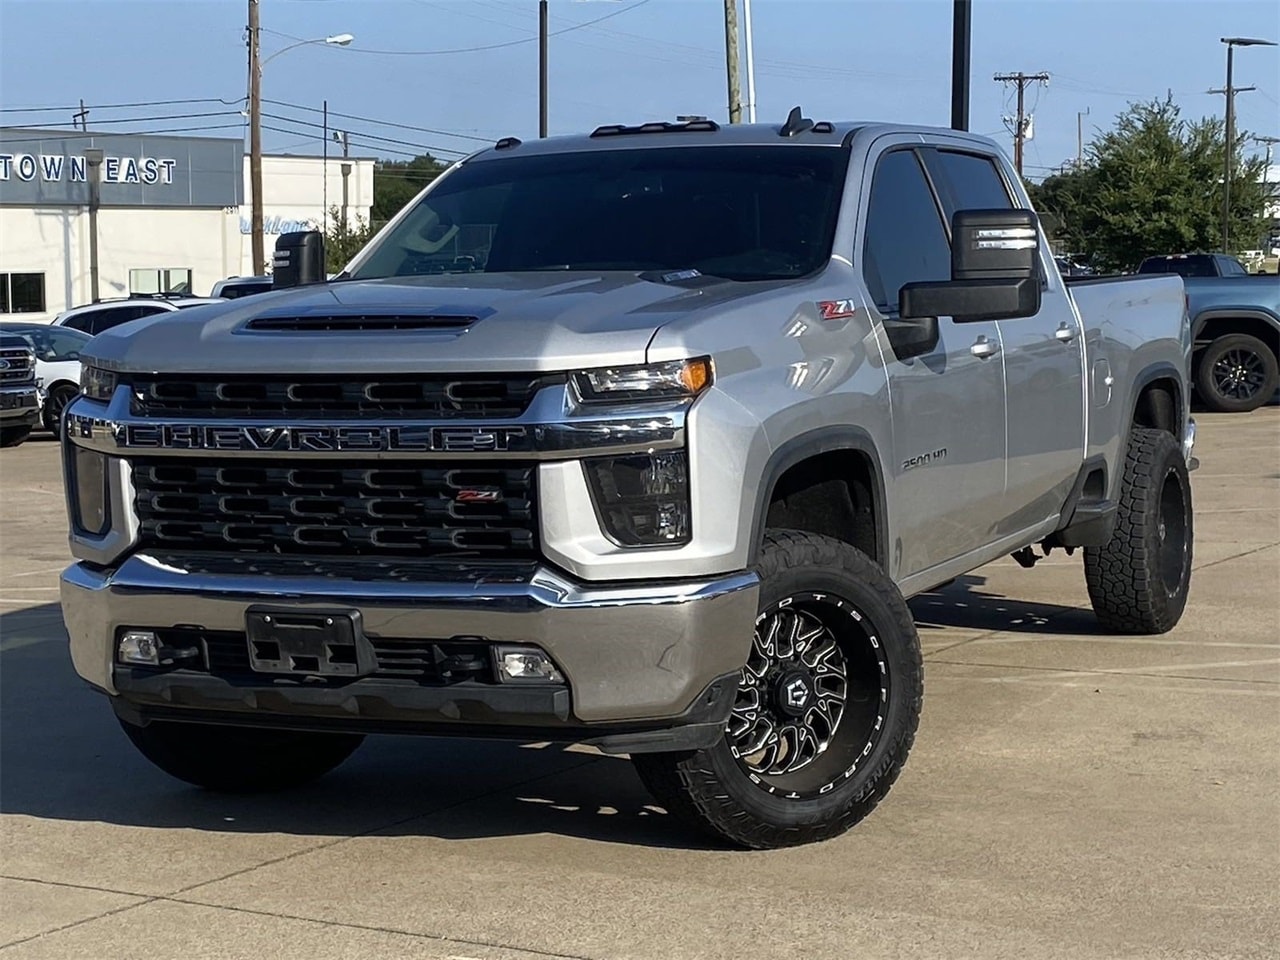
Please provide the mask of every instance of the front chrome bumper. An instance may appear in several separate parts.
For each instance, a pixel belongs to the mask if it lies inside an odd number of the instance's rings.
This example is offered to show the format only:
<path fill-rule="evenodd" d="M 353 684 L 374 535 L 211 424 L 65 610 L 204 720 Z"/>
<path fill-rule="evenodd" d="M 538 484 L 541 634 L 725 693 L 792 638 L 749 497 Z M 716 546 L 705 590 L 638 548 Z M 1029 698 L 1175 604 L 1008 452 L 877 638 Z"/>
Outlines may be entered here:
<path fill-rule="evenodd" d="M 749 652 L 758 600 L 758 577 L 748 572 L 707 580 L 600 586 L 578 583 L 544 567 L 520 582 L 394 582 L 261 574 L 211 574 L 138 553 L 111 570 L 77 562 L 61 576 L 61 600 L 75 670 L 92 685 L 127 701 L 138 688 L 132 671 L 115 663 L 114 642 L 121 628 L 163 629 L 190 624 L 209 630 L 244 631 L 246 608 L 262 602 L 331 609 L 337 604 L 359 610 L 367 633 L 391 637 L 482 638 L 491 642 L 537 644 L 553 657 L 568 679 L 569 721 L 585 724 L 661 720 L 685 715 L 711 684 L 739 671 Z M 235 687 L 206 675 L 205 679 L 227 687 L 228 707 L 267 716 L 277 709 L 306 713 L 307 689 L 281 686 L 264 674 L 260 685 Z M 418 706 L 442 705 L 441 688 L 423 686 L 416 706 L 413 693 L 377 707 L 381 719 L 413 720 Z M 353 683 L 338 712 L 358 728 L 361 718 L 361 681 Z M 179 708 L 182 670 L 168 686 L 151 684 L 145 692 Z M 514 715 L 500 722 L 520 725 L 518 703 Z M 211 687 L 202 680 L 200 696 L 206 699 Z"/>

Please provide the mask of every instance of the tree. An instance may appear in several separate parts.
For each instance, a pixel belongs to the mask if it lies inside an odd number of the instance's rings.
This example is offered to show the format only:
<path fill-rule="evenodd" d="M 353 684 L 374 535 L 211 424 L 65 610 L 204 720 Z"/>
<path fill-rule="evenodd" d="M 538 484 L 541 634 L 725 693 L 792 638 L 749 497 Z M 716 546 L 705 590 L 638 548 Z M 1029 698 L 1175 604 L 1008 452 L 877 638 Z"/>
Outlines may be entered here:
<path fill-rule="evenodd" d="M 428 184 L 447 168 L 448 164 L 437 160 L 429 155 L 422 155 L 406 161 L 386 161 L 378 164 L 374 172 L 374 197 L 371 213 L 371 222 L 379 227 L 393 217 Z"/>
<path fill-rule="evenodd" d="M 331 274 L 339 272 L 368 242 L 375 232 L 369 222 L 361 215 L 356 215 L 354 220 L 343 221 L 340 207 L 334 205 L 330 210 L 330 228 L 325 238 L 326 271 Z"/>
<path fill-rule="evenodd" d="M 1218 118 L 1185 121 L 1172 98 L 1134 104 L 1117 118 L 1116 126 L 1091 144 L 1081 167 L 1050 177 L 1031 190 L 1036 207 L 1057 220 L 1057 239 L 1074 254 L 1083 254 L 1107 271 L 1133 269 L 1145 256 L 1163 253 L 1210 251 L 1220 248 L 1223 199 L 1224 123 Z M 1243 156 L 1249 134 L 1241 130 L 1236 138 L 1231 195 L 1230 228 L 1233 245 L 1238 249 L 1258 246 L 1264 226 L 1265 192 L 1261 180 L 1263 161 Z"/>

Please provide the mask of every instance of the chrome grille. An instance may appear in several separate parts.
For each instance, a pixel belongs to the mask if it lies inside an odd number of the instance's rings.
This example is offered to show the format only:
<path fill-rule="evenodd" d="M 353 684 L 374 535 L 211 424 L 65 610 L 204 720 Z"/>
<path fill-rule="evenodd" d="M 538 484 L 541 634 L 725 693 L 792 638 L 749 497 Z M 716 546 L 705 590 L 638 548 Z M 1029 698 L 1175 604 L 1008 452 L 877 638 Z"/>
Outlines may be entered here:
<path fill-rule="evenodd" d="M 34 358 L 30 349 L 22 347 L 0 348 L 0 384 L 17 384 L 31 382 L 34 377 Z"/>
<path fill-rule="evenodd" d="M 342 377 L 331 375 L 306 375 L 289 377 L 237 375 L 167 375 L 131 374 L 133 415 L 145 416 L 188 416 L 202 418 L 278 419 L 409 418 L 425 419 L 468 418 L 514 418 L 523 414 L 539 388 L 564 382 L 564 375 L 536 374 L 456 377 L 389 375 L 385 377 Z"/>
<path fill-rule="evenodd" d="M 356 467 L 351 461 L 257 462 L 231 466 L 214 461 L 165 458 L 136 460 L 132 466 L 141 545 L 159 549 L 337 556 L 351 555 L 432 558 L 499 557 L 513 560 L 537 555 L 534 483 L 536 468 L 530 464 L 504 464 L 503 468 L 473 467 L 465 463 L 402 466 L 377 463 Z"/>

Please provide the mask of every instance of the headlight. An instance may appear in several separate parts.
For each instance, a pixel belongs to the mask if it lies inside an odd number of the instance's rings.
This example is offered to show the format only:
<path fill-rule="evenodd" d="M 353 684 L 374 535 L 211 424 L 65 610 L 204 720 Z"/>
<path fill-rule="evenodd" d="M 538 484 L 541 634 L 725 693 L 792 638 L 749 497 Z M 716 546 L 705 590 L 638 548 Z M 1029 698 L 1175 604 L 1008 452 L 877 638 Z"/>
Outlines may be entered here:
<path fill-rule="evenodd" d="M 81 363 L 80 385 L 82 394 L 90 399 L 102 401 L 110 401 L 118 381 L 118 373 L 87 363 Z"/>
<path fill-rule="evenodd" d="M 693 399 L 713 382 L 713 372 L 710 358 L 703 357 L 687 360 L 644 365 L 594 369 L 574 373 L 572 379 L 578 398 L 587 403 Z"/>
<path fill-rule="evenodd" d="M 623 547 L 677 545 L 687 543 L 691 535 L 687 455 L 683 450 L 642 455 L 593 459 L 584 462 L 594 504 L 603 528 L 611 540 Z"/>

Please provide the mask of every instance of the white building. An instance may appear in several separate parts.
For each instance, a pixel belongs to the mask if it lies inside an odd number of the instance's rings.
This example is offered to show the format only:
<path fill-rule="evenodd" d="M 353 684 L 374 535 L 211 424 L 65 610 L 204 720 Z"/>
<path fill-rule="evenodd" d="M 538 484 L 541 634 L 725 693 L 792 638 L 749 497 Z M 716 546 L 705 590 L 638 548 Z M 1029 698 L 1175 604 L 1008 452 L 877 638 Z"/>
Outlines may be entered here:
<path fill-rule="evenodd" d="M 99 298 L 104 299 L 165 290 L 207 295 L 217 279 L 252 273 L 248 160 L 239 139 L 107 134 L 0 128 L 0 317 L 48 321 L 59 311 L 92 301 L 89 223 L 91 166 L 85 151 L 101 150 L 100 205 L 97 215 Z M 265 252 L 268 263 L 277 235 L 294 230 L 319 229 L 325 224 L 325 206 L 341 215 L 345 181 L 348 218 L 369 218 L 373 195 L 373 159 L 267 156 L 263 158 Z"/>

